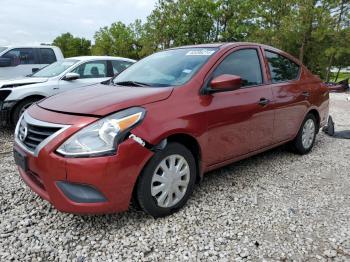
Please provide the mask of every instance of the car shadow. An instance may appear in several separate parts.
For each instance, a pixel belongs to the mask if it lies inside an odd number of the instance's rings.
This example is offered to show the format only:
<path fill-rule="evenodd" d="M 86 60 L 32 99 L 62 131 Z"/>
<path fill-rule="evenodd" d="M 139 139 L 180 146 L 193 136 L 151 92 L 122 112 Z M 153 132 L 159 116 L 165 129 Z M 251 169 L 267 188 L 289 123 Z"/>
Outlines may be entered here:
<path fill-rule="evenodd" d="M 275 161 L 279 158 L 285 156 L 294 156 L 296 162 L 299 156 L 292 153 L 288 150 L 287 146 L 283 145 L 273 149 L 266 151 L 254 156 L 244 159 L 207 173 L 206 172 L 202 180 L 196 187 L 187 205 L 192 205 L 201 199 L 203 194 L 208 194 L 212 187 L 213 183 L 227 183 L 231 186 L 234 186 L 238 190 L 234 193 L 240 194 L 247 185 L 252 183 L 264 174 L 257 172 L 253 172 L 247 175 L 247 171 L 254 166 L 255 170 L 259 169 L 260 166 L 264 166 L 271 161 Z M 100 215 L 92 215 L 84 216 L 74 215 L 73 219 L 78 226 L 83 222 L 89 228 L 101 227 L 105 229 L 110 228 L 116 229 L 128 226 L 132 223 L 136 223 L 141 227 L 146 224 L 156 220 L 171 219 L 171 217 L 159 218 L 155 219 L 132 205 L 129 210 L 123 213 Z M 235 181 L 240 180 L 239 185 Z M 181 210 L 178 212 L 187 212 Z M 171 216 L 176 216 L 176 213 Z"/>

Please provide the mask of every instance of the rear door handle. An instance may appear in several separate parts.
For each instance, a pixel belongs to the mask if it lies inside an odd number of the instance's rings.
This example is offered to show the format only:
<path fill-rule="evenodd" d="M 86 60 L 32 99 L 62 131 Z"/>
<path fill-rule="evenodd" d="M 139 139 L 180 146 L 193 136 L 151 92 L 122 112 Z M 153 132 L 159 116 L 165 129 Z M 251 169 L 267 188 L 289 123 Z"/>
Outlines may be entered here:
<path fill-rule="evenodd" d="M 307 98 L 310 97 L 310 93 L 306 91 L 305 91 L 301 93 L 303 94 L 302 95 Z"/>
<path fill-rule="evenodd" d="M 59 90 L 59 87 L 54 87 L 53 90 Z"/>
<path fill-rule="evenodd" d="M 268 105 L 270 102 L 270 100 L 265 98 L 261 98 L 259 101 L 259 105 L 264 106 Z"/>

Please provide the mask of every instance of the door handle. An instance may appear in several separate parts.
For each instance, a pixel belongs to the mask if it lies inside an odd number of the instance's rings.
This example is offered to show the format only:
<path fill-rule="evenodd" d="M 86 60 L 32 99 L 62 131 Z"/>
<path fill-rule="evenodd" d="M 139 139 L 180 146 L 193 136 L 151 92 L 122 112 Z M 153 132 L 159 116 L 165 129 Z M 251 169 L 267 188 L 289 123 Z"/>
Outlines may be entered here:
<path fill-rule="evenodd" d="M 265 98 L 261 98 L 259 101 L 259 105 L 264 106 L 268 105 L 270 102 L 270 100 Z"/>
<path fill-rule="evenodd" d="M 59 90 L 59 87 L 54 87 L 53 90 Z"/>
<path fill-rule="evenodd" d="M 310 93 L 308 91 L 304 91 L 303 93 L 302 91 L 302 96 L 304 96 L 306 98 L 310 97 Z"/>

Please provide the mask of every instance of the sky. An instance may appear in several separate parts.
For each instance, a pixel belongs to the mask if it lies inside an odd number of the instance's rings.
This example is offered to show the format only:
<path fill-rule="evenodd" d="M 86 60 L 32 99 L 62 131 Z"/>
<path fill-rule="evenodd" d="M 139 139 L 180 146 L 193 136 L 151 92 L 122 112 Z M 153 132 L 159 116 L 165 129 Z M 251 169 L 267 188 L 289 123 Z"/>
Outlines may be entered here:
<path fill-rule="evenodd" d="M 140 19 L 144 21 L 154 8 L 156 0 L 0 0 L 0 46 L 21 44 L 22 45 L 29 44 L 52 43 L 55 37 L 63 33 L 70 32 L 75 36 L 82 37 L 92 40 L 95 32 L 101 27 L 108 26 L 114 22 L 119 21 L 127 24 L 131 23 L 136 19 Z"/>

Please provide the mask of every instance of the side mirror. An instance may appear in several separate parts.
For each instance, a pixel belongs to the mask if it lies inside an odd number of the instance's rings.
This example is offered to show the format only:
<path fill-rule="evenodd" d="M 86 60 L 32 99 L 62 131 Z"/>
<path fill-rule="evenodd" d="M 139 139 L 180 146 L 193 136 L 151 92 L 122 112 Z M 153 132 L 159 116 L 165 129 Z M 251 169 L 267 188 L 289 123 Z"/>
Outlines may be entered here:
<path fill-rule="evenodd" d="M 11 59 L 9 58 L 0 58 L 0 67 L 10 67 L 11 65 Z"/>
<path fill-rule="evenodd" d="M 242 80 L 240 76 L 232 75 L 228 74 L 225 74 L 218 76 L 211 80 L 209 89 L 209 93 L 221 92 L 230 91 L 236 90 L 241 88 L 242 84 Z"/>
<path fill-rule="evenodd" d="M 67 73 L 63 79 L 64 80 L 69 81 L 76 80 L 80 78 L 80 75 L 76 73 Z"/>
<path fill-rule="evenodd" d="M 32 68 L 32 74 L 33 74 L 39 71 L 41 69 L 37 68 Z"/>

